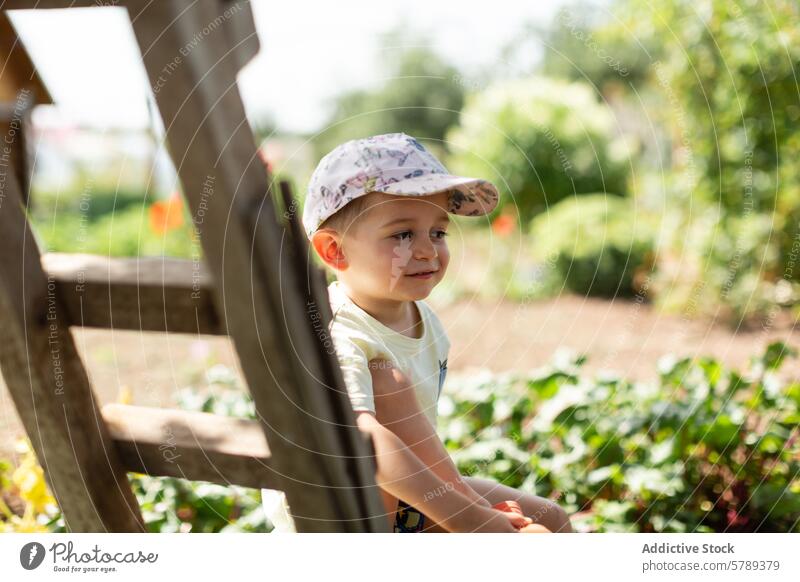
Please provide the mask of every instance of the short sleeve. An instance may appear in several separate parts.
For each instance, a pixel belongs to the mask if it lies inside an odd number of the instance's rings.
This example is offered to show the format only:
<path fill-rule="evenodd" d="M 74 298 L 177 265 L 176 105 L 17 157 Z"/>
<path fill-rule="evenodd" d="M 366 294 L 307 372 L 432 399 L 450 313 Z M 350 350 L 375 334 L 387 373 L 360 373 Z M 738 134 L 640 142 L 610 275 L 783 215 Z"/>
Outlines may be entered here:
<path fill-rule="evenodd" d="M 354 411 L 365 410 L 376 412 L 372 382 L 372 378 L 368 364 L 370 360 L 380 356 L 384 351 L 375 338 L 365 331 L 358 320 L 351 314 L 341 311 L 336 314 L 330 329 L 331 335 L 345 384 Z"/>
<path fill-rule="evenodd" d="M 366 410 L 376 413 L 375 408 L 371 374 L 369 370 L 367 357 L 363 350 L 354 342 L 345 337 L 335 341 L 337 356 L 342 371 L 345 385 L 354 411 Z"/>

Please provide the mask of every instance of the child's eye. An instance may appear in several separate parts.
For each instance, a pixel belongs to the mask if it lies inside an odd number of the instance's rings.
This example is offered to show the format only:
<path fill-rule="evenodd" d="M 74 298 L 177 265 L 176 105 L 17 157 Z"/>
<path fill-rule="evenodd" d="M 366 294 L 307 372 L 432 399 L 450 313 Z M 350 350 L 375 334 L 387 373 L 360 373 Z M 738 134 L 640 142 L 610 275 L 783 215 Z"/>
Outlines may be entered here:
<path fill-rule="evenodd" d="M 402 240 L 408 238 L 410 239 L 412 235 L 412 231 L 402 231 L 391 236 L 398 240 Z M 439 230 L 434 233 L 435 237 L 440 240 L 449 234 L 443 230 Z"/>

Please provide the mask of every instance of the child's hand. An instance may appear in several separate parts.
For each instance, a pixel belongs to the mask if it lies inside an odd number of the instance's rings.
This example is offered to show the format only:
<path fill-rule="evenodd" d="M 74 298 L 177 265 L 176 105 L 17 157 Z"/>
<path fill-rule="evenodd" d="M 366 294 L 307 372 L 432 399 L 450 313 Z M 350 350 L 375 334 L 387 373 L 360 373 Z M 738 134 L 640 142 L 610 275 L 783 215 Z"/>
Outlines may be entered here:
<path fill-rule="evenodd" d="M 528 519 L 519 515 L 500 511 L 490 508 L 485 509 L 481 506 L 481 511 L 475 515 L 480 520 L 467 530 L 478 533 L 518 533 L 525 523 L 520 523 L 520 520 Z"/>
<path fill-rule="evenodd" d="M 521 507 L 517 501 L 511 500 L 507 500 L 498 503 L 492 506 L 496 510 L 517 513 L 523 515 Z"/>
<path fill-rule="evenodd" d="M 520 506 L 514 499 L 494 504 L 493 508 L 507 513 L 510 515 L 516 515 L 524 518 L 528 522 L 520 526 L 515 526 L 520 528 L 519 533 L 552 533 L 549 529 L 539 524 L 534 524 L 531 518 L 526 517 L 525 518 Z"/>
<path fill-rule="evenodd" d="M 524 516 L 520 506 L 516 501 L 510 500 L 498 503 L 492 506 L 492 509 L 498 511 L 503 512 L 509 520 L 517 529 L 522 528 L 532 523 L 532 519 Z"/>

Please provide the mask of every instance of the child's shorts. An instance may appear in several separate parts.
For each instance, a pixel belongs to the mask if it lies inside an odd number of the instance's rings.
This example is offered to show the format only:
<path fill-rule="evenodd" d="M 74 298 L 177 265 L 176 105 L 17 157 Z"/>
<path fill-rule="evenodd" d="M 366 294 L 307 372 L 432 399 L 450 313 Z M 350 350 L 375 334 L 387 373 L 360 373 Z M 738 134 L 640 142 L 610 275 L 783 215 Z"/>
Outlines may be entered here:
<path fill-rule="evenodd" d="M 394 533 L 416 533 L 421 531 L 424 526 L 424 515 L 414 508 L 403 501 L 398 499 L 398 508 L 396 514 L 396 518 L 394 526 Z"/>

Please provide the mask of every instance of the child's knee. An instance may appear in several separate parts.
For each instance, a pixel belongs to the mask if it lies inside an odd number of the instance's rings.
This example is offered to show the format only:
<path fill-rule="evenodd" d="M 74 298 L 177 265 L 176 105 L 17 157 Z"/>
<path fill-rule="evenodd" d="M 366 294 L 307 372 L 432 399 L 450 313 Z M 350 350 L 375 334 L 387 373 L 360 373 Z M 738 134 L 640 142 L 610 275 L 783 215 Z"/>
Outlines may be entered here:
<path fill-rule="evenodd" d="M 552 505 L 551 514 L 551 522 L 553 527 L 549 528 L 555 533 L 571 533 L 573 530 L 568 513 L 560 506 L 554 502 L 548 502 Z"/>
<path fill-rule="evenodd" d="M 543 525 L 555 533 L 569 533 L 573 531 L 569 516 L 565 510 L 556 503 L 550 500 L 542 500 L 538 505 L 528 516 L 532 518 L 534 522 Z"/>

